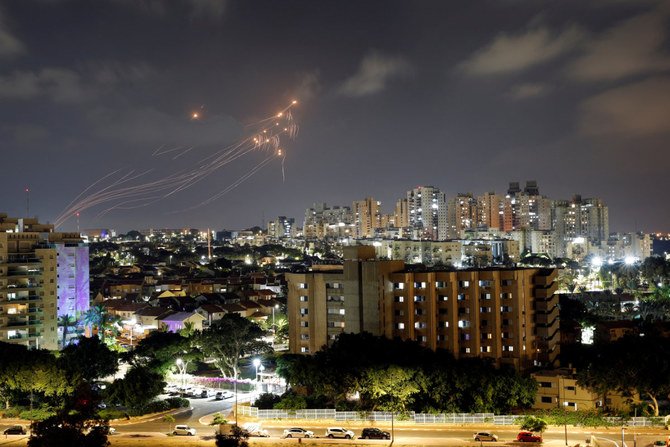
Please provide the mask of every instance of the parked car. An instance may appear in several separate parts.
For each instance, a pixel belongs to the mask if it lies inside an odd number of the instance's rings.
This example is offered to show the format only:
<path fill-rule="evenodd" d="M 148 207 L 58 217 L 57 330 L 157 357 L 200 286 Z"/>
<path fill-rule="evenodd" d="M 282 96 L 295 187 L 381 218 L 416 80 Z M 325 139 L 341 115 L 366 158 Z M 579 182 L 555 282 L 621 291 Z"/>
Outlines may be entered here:
<path fill-rule="evenodd" d="M 494 434 L 487 432 L 476 432 L 478 433 L 474 433 L 474 440 L 479 442 L 482 441 L 494 441 L 492 442 L 498 441 L 498 436 Z"/>
<path fill-rule="evenodd" d="M 249 436 L 254 437 L 270 437 L 269 432 L 266 430 L 261 428 L 260 424 L 254 423 L 245 423 L 242 427 L 248 434 Z"/>
<path fill-rule="evenodd" d="M 209 390 L 205 389 L 202 389 L 200 392 L 199 397 L 203 398 L 207 398 L 210 397 L 210 393 Z"/>
<path fill-rule="evenodd" d="M 104 432 L 108 435 L 112 435 L 116 433 L 116 429 L 113 427 L 108 426 L 104 425 L 93 425 L 86 430 L 87 434 L 95 430 L 100 430 Z"/>
<path fill-rule="evenodd" d="M 194 436 L 196 433 L 196 429 L 191 427 L 187 425 L 176 425 L 173 432 L 174 435 L 179 435 Z"/>
<path fill-rule="evenodd" d="M 354 439 L 354 432 L 350 430 L 345 429 L 341 427 L 327 427 L 325 435 L 329 438 L 335 438 Z"/>
<path fill-rule="evenodd" d="M 229 391 L 220 391 L 216 393 L 215 398 L 217 400 L 221 400 L 228 399 L 234 397 L 234 393 L 233 393 Z"/>
<path fill-rule="evenodd" d="M 314 432 L 300 428 L 295 427 L 293 428 L 285 429 L 283 433 L 283 438 L 310 438 L 314 437 Z"/>
<path fill-rule="evenodd" d="M 375 427 L 363 428 L 360 439 L 385 439 L 390 440 L 391 434 L 388 432 Z"/>
<path fill-rule="evenodd" d="M 523 431 L 518 433 L 516 440 L 520 442 L 542 442 L 542 438 L 540 435 L 536 435 L 531 432 L 525 431 Z"/>
<path fill-rule="evenodd" d="M 4 429 L 3 434 L 6 435 L 24 435 L 26 434 L 26 430 L 23 426 L 17 425 Z"/>

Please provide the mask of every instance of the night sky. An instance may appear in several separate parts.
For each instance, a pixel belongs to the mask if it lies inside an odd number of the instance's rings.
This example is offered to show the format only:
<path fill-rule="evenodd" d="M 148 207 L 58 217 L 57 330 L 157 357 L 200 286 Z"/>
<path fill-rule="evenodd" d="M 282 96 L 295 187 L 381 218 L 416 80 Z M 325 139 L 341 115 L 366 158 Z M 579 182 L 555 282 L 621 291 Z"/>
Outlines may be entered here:
<path fill-rule="evenodd" d="M 151 227 L 244 228 L 286 214 L 302 222 L 305 208 L 318 201 L 342 206 L 370 195 L 382 201 L 384 212 L 390 212 L 397 198 L 417 185 L 434 185 L 452 196 L 460 192 L 506 191 L 508 182 L 536 179 L 544 196 L 569 199 L 575 193 L 603 198 L 609 206 L 612 231 L 670 231 L 668 176 L 670 159 L 670 2 L 634 0 L 349 1 L 285 0 L 0 0 L 0 210 L 14 216 L 26 214 L 25 186 L 30 188 L 30 214 L 52 223 L 82 190 L 111 173 L 85 194 L 110 185 L 124 173 L 135 172 L 134 185 L 154 181 L 194 167 L 199 161 L 249 134 L 248 124 L 276 114 L 294 99 L 300 100 L 292 113 L 301 130 L 295 141 L 283 137 L 285 181 L 278 157 L 239 186 L 206 206 L 192 207 L 232 185 L 266 157 L 256 150 L 220 168 L 195 185 L 139 208 L 97 215 L 114 201 L 81 211 L 80 228 L 114 228 L 121 231 Z M 73 229 L 77 223 L 72 218 L 61 229 Z"/>

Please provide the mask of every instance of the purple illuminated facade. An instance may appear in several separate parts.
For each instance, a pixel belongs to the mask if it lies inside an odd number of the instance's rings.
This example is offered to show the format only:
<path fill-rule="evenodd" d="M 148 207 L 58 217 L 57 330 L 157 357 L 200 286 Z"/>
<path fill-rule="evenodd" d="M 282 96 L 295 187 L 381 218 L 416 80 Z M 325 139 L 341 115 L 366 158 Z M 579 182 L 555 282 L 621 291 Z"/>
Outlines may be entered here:
<path fill-rule="evenodd" d="M 65 315 L 76 317 L 89 310 L 89 247 L 82 244 L 77 245 L 71 244 L 56 244 L 58 270 L 58 309 L 57 313 L 58 317 Z"/>

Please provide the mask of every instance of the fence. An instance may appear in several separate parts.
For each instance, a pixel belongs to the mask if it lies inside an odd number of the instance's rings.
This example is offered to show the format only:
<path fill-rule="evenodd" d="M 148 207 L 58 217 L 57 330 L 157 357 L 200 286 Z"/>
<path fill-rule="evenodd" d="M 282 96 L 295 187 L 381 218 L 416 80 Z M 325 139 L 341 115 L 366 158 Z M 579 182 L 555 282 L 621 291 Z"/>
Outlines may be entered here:
<path fill-rule="evenodd" d="M 519 420 L 525 416 L 517 415 L 495 415 L 491 413 L 446 413 L 432 414 L 411 412 L 402 414 L 387 412 L 373 412 L 339 411 L 332 409 L 273 410 L 264 410 L 244 405 L 239 407 L 239 414 L 264 420 L 279 419 L 322 419 L 338 421 L 371 421 L 390 422 L 393 418 L 397 421 L 407 421 L 419 424 L 450 424 L 454 425 L 471 424 L 489 424 L 501 426 L 512 425 L 519 425 Z M 613 425 L 621 425 L 641 427 L 664 426 L 668 421 L 668 417 L 637 417 L 629 418 L 611 417 L 605 419 Z"/>

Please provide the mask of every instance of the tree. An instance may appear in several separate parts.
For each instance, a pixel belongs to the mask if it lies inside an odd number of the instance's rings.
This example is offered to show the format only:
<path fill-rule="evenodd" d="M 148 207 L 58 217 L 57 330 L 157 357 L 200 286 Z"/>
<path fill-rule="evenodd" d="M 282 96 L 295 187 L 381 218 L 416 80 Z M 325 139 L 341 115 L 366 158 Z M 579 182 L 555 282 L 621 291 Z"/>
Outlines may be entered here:
<path fill-rule="evenodd" d="M 102 341 L 95 337 L 87 338 L 82 336 L 77 344 L 72 344 L 63 349 L 59 358 L 59 365 L 66 373 L 70 381 L 75 385 L 82 382 L 91 383 L 95 380 L 104 377 L 115 374 L 118 369 L 118 360 L 117 355 L 106 346 Z"/>
<path fill-rule="evenodd" d="M 163 376 L 175 366 L 176 359 L 181 358 L 185 364 L 193 363 L 197 360 L 201 358 L 201 354 L 194 345 L 194 338 L 186 338 L 179 334 L 170 332 L 153 331 L 138 343 L 133 351 L 124 354 L 124 359 L 132 364 L 146 366 L 163 375 Z"/>
<path fill-rule="evenodd" d="M 80 412 L 64 410 L 55 415 L 43 421 L 36 421 L 31 424 L 31 434 L 27 443 L 28 447 L 108 447 L 110 444 L 107 437 L 109 430 L 108 422 L 101 420 L 95 420 L 88 419 Z"/>
<path fill-rule="evenodd" d="M 247 439 L 249 438 L 249 433 L 237 425 L 233 425 L 231 429 L 231 433 L 227 434 L 217 433 L 215 437 L 215 443 L 216 447 L 248 447 Z"/>
<path fill-rule="evenodd" d="M 114 402 L 118 402 L 128 407 L 135 409 L 141 408 L 152 400 L 161 393 L 165 385 L 162 376 L 147 367 L 141 366 L 133 366 L 122 379 L 116 379 L 108 388 L 108 400 Z"/>
<path fill-rule="evenodd" d="M 172 414 L 168 414 L 164 416 L 163 415 L 162 421 L 167 423 L 168 425 L 168 433 L 170 433 L 174 430 L 173 429 L 172 427 L 176 420 L 174 416 Z"/>
<path fill-rule="evenodd" d="M 58 326 L 62 327 L 62 334 L 61 347 L 65 347 L 67 342 L 67 336 L 69 332 L 69 328 L 76 327 L 77 322 L 76 318 L 67 314 L 65 314 L 58 318 Z"/>
<path fill-rule="evenodd" d="M 372 409 L 400 412 L 405 412 L 411 402 L 413 395 L 418 393 L 420 390 L 416 383 L 415 377 L 419 373 L 414 369 L 392 365 L 387 368 L 370 368 L 366 370 L 360 383 L 360 387 L 361 399 L 369 399 L 373 402 Z"/>
<path fill-rule="evenodd" d="M 117 324 L 120 318 L 110 314 L 108 310 L 102 305 L 94 305 L 84 315 L 83 320 L 84 324 L 92 328 L 96 328 L 98 332 L 98 335 L 101 339 L 103 343 L 105 343 L 106 337 L 106 332 L 109 331 L 118 335 L 118 329 Z"/>
<path fill-rule="evenodd" d="M 546 430 L 547 426 L 547 422 L 543 419 L 539 417 L 530 415 L 524 417 L 521 424 L 520 429 L 523 430 L 542 433 Z"/>
<path fill-rule="evenodd" d="M 257 324 L 236 314 L 227 314 L 221 319 L 214 322 L 210 328 L 204 331 L 198 336 L 197 343 L 204 356 L 211 359 L 224 376 L 231 376 L 237 379 L 239 372 L 239 361 L 243 356 L 263 353 L 271 351 L 268 343 L 261 340 L 265 333 Z"/>

